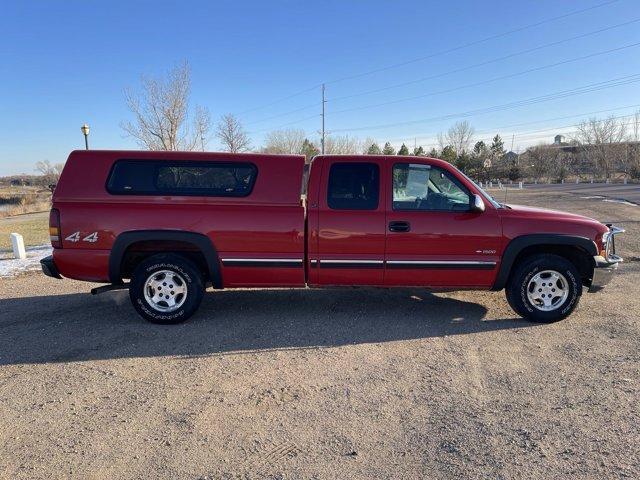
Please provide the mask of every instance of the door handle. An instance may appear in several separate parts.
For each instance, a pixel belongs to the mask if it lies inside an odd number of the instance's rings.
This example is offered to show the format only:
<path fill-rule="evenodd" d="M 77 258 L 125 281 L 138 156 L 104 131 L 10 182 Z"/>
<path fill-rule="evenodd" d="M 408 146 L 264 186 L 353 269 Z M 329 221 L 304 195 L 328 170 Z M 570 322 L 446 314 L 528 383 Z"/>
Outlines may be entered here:
<path fill-rule="evenodd" d="M 388 227 L 390 232 L 409 232 L 410 230 L 410 223 L 405 221 L 394 221 L 390 222 Z"/>

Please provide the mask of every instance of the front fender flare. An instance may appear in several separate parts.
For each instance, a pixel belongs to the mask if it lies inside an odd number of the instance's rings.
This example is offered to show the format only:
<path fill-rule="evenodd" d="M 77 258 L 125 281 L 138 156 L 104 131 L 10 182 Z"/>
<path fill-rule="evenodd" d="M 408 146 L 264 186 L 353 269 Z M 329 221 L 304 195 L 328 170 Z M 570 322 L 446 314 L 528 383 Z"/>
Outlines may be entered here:
<path fill-rule="evenodd" d="M 546 245 L 551 246 L 568 246 L 577 247 L 583 250 L 589 255 L 593 257 L 597 255 L 597 248 L 595 242 L 588 238 L 579 236 L 560 234 L 530 234 L 516 237 L 509 242 L 503 253 L 499 271 L 493 286 L 492 290 L 496 291 L 504 288 L 507 282 L 514 263 L 518 255 L 527 247 L 538 245 L 542 246 Z"/>

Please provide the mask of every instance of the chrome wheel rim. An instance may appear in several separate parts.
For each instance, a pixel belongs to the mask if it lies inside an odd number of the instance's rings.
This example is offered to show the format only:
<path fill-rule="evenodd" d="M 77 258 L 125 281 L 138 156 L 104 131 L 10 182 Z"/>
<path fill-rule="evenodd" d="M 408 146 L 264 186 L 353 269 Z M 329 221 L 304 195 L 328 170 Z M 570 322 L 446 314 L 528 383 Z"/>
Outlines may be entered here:
<path fill-rule="evenodd" d="M 187 286 L 183 277 L 174 271 L 168 270 L 161 270 L 150 275 L 145 282 L 144 287 L 144 297 L 148 304 L 155 310 L 164 313 L 172 312 L 178 309 L 185 303 L 187 296 Z"/>
<path fill-rule="evenodd" d="M 550 270 L 544 270 L 532 277 L 527 286 L 527 298 L 532 306 L 541 311 L 552 311 L 561 307 L 565 302 L 569 295 L 568 283 L 564 275 L 556 271 Z"/>

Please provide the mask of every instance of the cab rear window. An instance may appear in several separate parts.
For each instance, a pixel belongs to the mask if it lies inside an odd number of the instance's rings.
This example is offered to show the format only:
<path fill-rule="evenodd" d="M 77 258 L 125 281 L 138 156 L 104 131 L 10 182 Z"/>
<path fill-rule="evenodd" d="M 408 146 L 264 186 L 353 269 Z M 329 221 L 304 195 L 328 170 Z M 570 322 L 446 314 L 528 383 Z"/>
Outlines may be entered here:
<path fill-rule="evenodd" d="M 250 163 L 146 161 L 134 160 L 120 160 L 115 163 L 107 182 L 107 189 L 109 193 L 119 195 L 165 195 L 243 197 L 250 194 L 256 181 L 257 173 L 257 167 Z"/>

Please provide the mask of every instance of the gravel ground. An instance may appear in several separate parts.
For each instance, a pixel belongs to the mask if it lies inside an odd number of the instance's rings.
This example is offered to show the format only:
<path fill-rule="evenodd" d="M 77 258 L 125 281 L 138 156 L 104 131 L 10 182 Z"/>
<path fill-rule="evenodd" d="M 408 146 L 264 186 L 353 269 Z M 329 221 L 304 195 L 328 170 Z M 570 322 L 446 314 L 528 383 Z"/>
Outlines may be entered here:
<path fill-rule="evenodd" d="M 640 478 L 640 318 L 640 207 L 612 204 L 565 193 L 509 192 L 511 201 L 568 210 L 623 224 L 629 230 L 618 246 L 628 261 L 612 284 L 599 294 L 584 295 L 576 312 L 569 319 L 552 325 L 534 325 L 514 317 L 501 292 L 464 292 L 431 294 L 419 289 L 271 290 L 232 290 L 207 294 L 199 313 L 187 324 L 166 327 L 147 324 L 137 317 L 124 291 L 91 297 L 87 283 L 49 279 L 32 273 L 0 281 L 0 478 L 57 478 L 108 479 L 159 478 L 510 478 Z"/>

